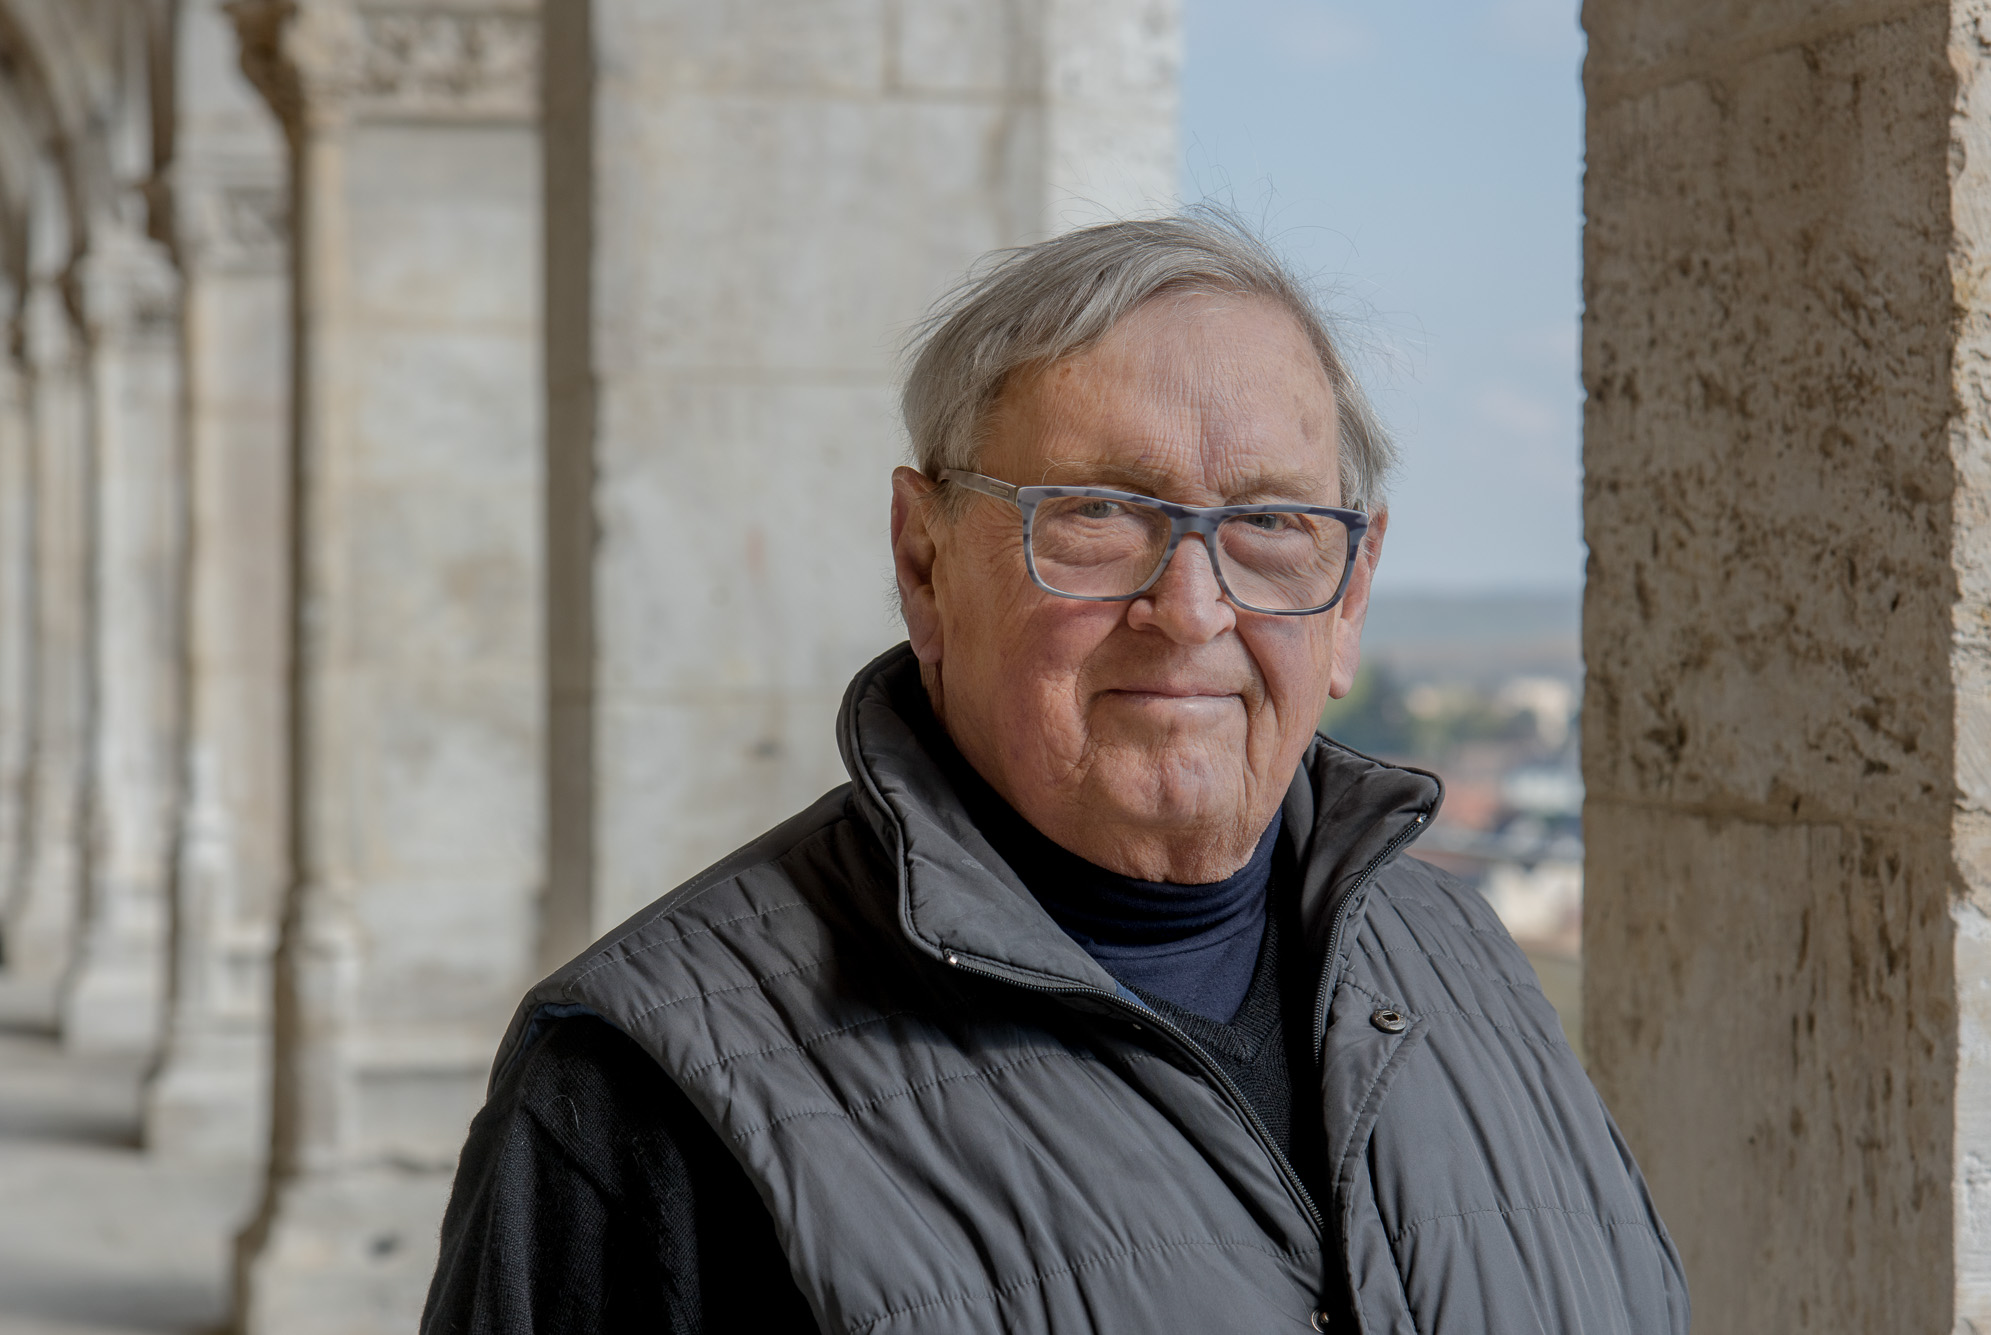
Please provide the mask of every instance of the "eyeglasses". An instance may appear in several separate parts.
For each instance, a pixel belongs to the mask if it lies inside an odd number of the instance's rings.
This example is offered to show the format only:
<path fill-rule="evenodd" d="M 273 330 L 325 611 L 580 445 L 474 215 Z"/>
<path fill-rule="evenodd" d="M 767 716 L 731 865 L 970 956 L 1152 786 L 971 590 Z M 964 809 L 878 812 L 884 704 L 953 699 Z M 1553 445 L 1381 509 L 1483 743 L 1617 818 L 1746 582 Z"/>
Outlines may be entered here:
<path fill-rule="evenodd" d="M 1369 519 L 1361 511 L 1287 503 L 1205 507 L 1182 505 L 1142 495 L 1097 487 L 1017 486 L 973 472 L 944 468 L 938 479 L 1019 507 L 1022 519 L 1026 568 L 1035 585 L 1056 596 L 1087 601 L 1127 601 L 1142 595 L 1157 581 L 1186 535 L 1201 536 L 1220 587 L 1232 603 L 1246 610 L 1277 615 L 1309 615 L 1327 611 L 1343 597 Z"/>

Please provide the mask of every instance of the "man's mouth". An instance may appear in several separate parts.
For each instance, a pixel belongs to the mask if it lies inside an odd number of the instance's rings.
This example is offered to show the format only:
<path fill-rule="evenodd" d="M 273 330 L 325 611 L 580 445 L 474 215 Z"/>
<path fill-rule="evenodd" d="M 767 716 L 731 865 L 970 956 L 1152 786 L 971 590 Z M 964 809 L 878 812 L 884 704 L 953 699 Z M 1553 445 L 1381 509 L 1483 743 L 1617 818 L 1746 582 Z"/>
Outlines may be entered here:
<path fill-rule="evenodd" d="M 1222 702 L 1241 701 L 1240 692 L 1213 687 L 1185 686 L 1169 684 L 1144 684 L 1107 690 L 1103 695 L 1120 698 L 1130 703 L 1149 703 L 1165 706 L 1174 705 L 1193 707 L 1199 704 L 1216 704 Z"/>

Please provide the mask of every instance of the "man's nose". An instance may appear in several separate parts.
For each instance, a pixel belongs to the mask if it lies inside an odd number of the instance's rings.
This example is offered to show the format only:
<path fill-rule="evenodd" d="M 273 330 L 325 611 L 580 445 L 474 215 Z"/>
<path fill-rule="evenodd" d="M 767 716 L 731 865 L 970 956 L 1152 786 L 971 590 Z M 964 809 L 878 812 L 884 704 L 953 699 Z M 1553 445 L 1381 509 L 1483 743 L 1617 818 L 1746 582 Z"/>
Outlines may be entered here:
<path fill-rule="evenodd" d="M 1204 540 L 1192 533 L 1182 541 L 1156 583 L 1129 605 L 1128 624 L 1136 629 L 1152 626 L 1182 644 L 1204 643 L 1230 630 L 1236 623 L 1235 608 L 1225 599 Z"/>

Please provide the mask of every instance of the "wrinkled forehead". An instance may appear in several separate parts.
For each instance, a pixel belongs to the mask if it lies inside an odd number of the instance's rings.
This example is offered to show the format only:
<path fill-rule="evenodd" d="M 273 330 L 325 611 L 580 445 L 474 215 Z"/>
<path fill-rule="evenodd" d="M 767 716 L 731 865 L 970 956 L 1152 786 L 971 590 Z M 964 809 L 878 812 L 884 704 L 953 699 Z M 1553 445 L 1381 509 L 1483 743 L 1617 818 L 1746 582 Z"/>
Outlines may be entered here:
<path fill-rule="evenodd" d="M 1340 500 L 1336 411 L 1333 391 L 1303 328 L 1284 308 L 1262 297 L 1193 293 L 1155 299 L 1132 313 L 1089 350 L 1018 377 L 1006 390 L 991 419 L 982 468 L 1014 482 L 1109 486 L 1199 505 L 1283 499 L 1330 505 Z"/>

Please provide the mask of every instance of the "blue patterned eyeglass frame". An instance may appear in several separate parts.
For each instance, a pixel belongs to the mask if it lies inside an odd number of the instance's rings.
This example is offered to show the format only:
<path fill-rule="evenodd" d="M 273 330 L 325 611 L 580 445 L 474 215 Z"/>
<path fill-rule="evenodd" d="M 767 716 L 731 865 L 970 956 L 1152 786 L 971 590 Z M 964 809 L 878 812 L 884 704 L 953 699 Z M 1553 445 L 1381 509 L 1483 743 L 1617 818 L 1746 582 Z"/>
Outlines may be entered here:
<path fill-rule="evenodd" d="M 1183 538 L 1193 533 L 1202 536 L 1217 581 L 1228 601 L 1242 609 L 1265 615 L 1300 616 L 1317 615 L 1333 608 L 1345 595 L 1370 518 L 1361 511 L 1293 503 L 1272 503 L 1211 507 L 1187 506 L 1144 495 L 1106 488 L 1044 485 L 1019 486 L 980 474 L 956 469 L 941 469 L 937 479 L 1016 506 L 1021 511 L 1025 565 L 1031 579 L 1042 591 L 1067 599 L 1098 602 L 1131 601 L 1148 591 L 1167 569 Z M 1042 501 L 1067 497 L 1128 501 L 1151 507 L 1171 519 L 1170 539 L 1154 571 L 1138 589 L 1123 595 L 1078 595 L 1051 587 L 1038 573 L 1033 553 L 1032 528 L 1036 508 Z M 1243 601 L 1229 587 L 1214 535 L 1222 521 L 1236 516 L 1267 513 L 1324 516 L 1343 524 L 1348 532 L 1348 551 L 1338 586 L 1326 602 L 1314 607 L 1294 609 L 1263 608 Z"/>

